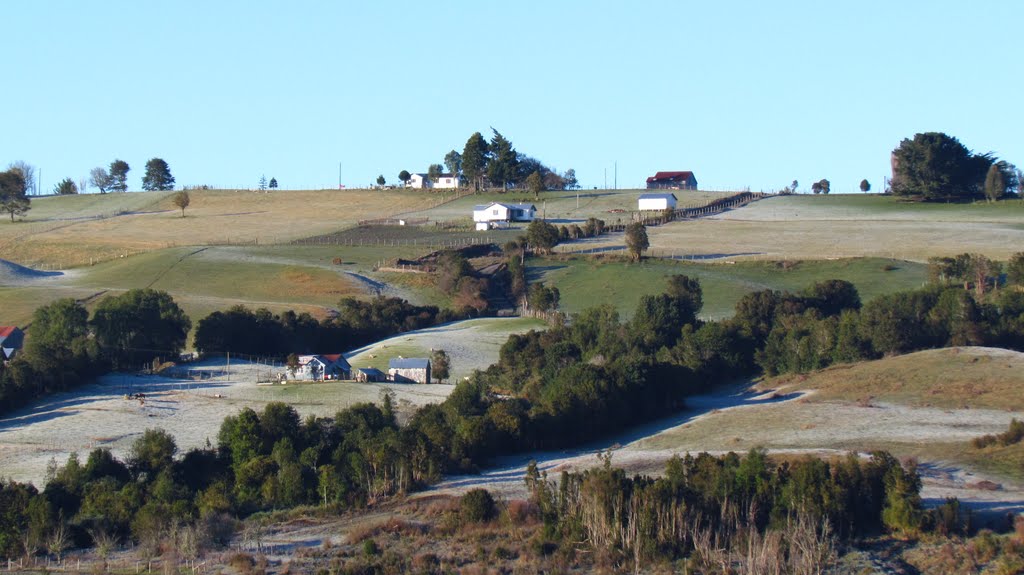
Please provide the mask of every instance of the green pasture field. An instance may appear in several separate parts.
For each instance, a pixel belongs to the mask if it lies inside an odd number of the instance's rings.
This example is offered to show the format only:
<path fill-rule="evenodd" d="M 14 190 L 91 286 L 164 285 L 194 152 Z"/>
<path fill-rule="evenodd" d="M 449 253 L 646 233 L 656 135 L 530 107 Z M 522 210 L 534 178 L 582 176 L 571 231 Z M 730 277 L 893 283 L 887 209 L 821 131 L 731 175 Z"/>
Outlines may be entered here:
<path fill-rule="evenodd" d="M 560 289 L 562 310 L 573 314 L 600 304 L 611 303 L 623 318 L 631 317 L 642 296 L 663 293 L 668 275 L 684 274 L 699 279 L 703 288 L 704 306 L 701 316 L 707 319 L 730 317 L 738 300 L 748 293 L 765 289 L 797 291 L 825 279 L 844 279 L 856 285 L 864 302 L 882 294 L 920 287 L 926 280 L 926 266 L 917 263 L 892 261 L 878 258 L 860 258 L 836 260 L 809 260 L 783 265 L 779 262 L 755 261 L 739 261 L 732 264 L 720 263 L 696 263 L 659 259 L 647 259 L 638 264 L 616 257 L 596 258 L 584 256 L 569 257 L 531 258 L 528 262 L 527 274 L 530 281 L 541 281 Z"/>

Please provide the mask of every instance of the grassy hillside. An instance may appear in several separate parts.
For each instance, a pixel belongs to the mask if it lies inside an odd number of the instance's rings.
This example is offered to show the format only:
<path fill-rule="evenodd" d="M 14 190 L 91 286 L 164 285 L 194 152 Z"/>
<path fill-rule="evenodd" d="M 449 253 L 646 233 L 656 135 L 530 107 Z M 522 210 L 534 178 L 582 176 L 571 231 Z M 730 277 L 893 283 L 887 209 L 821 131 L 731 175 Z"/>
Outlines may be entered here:
<path fill-rule="evenodd" d="M 484 318 L 459 322 L 439 327 L 401 334 L 356 351 L 348 360 L 355 367 L 374 367 L 386 372 L 390 359 L 400 357 L 429 357 L 431 349 L 445 349 L 451 360 L 451 382 L 458 381 L 477 369 L 484 369 L 497 362 L 500 348 L 511 334 L 527 332 L 532 329 L 545 329 L 544 322 L 529 318 Z"/>
<path fill-rule="evenodd" d="M 71 267 L 129 254 L 170 247 L 230 243 L 279 243 L 354 226 L 359 220 L 383 217 L 402 211 L 426 209 L 437 204 L 440 199 L 437 195 L 423 192 L 395 190 L 327 190 L 255 192 L 246 191 L 205 190 L 190 192 L 191 202 L 184 219 L 171 203 L 169 192 L 137 192 L 37 199 L 23 221 L 0 223 L 0 257 L 27 265 L 38 264 L 61 267 Z"/>
<path fill-rule="evenodd" d="M 587 257 L 530 259 L 528 270 L 530 280 L 544 281 L 560 289 L 562 310 L 572 313 L 600 304 L 612 303 L 623 317 L 630 317 L 642 296 L 664 292 L 667 276 L 683 274 L 700 279 L 704 293 L 703 318 L 719 318 L 731 316 L 736 302 L 746 294 L 760 289 L 799 290 L 824 279 L 844 279 L 856 285 L 864 302 L 885 293 L 919 287 L 926 279 L 925 265 L 906 262 L 895 262 L 876 258 L 806 261 L 783 267 L 777 262 L 696 263 L 657 259 L 650 259 L 638 264 L 619 259 L 595 259 Z"/>
<path fill-rule="evenodd" d="M 800 259 L 876 257 L 924 262 L 930 257 L 972 252 L 1003 260 L 1007 259 L 1024 245 L 1024 202 L 1017 200 L 971 204 L 924 204 L 900 202 L 890 196 L 803 196 L 773 197 L 713 217 L 673 223 L 648 229 L 652 253 L 691 257 L 699 259 Z M 594 241 L 578 242 L 560 246 L 559 251 L 577 251 L 588 248 L 623 247 L 622 234 L 613 234 Z"/>
<path fill-rule="evenodd" d="M 964 204 L 907 202 L 892 196 L 865 194 L 841 194 L 837 195 L 799 195 L 775 197 L 765 201 L 756 202 L 741 210 L 727 212 L 718 217 L 725 219 L 768 221 L 819 220 L 905 220 L 939 222 L 991 222 L 1024 223 L 1024 200 L 1006 200 L 998 202 L 981 202 Z"/>
<path fill-rule="evenodd" d="M 965 408 L 1024 411 L 1024 353 L 988 348 L 965 347 L 923 351 L 876 361 L 834 366 L 810 375 L 791 375 L 768 379 L 761 383 L 761 387 L 785 391 L 816 390 L 807 400 L 813 402 L 838 401 L 869 403 L 873 401 L 952 409 Z"/>

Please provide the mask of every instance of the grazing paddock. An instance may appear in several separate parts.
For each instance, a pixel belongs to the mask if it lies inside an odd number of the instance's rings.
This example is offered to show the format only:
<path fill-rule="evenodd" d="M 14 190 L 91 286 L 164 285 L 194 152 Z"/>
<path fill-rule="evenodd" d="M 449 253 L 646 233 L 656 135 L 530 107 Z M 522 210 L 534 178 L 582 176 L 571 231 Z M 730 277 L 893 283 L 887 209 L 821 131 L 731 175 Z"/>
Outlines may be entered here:
<path fill-rule="evenodd" d="M 924 262 L 931 257 L 973 252 L 1004 260 L 1020 250 L 1024 240 L 1024 202 L 1017 200 L 971 204 L 929 204 L 905 203 L 885 196 L 788 196 L 770 198 L 713 216 L 648 228 L 650 253 L 660 257 L 669 256 L 700 259 L 803 259 L 876 257 Z M 614 235 L 563 244 L 556 250 L 562 253 L 590 250 L 619 251 L 624 250 L 623 235 Z"/>
<path fill-rule="evenodd" d="M 963 204 L 951 203 L 928 203 L 906 202 L 891 196 L 842 194 L 821 196 L 805 195 L 781 196 L 752 204 L 743 209 L 727 212 L 715 217 L 721 219 L 762 221 L 827 220 L 873 220 L 900 221 L 1008 223 L 1024 224 L 1024 200 L 1005 200 L 993 203 L 985 202 Z"/>
<path fill-rule="evenodd" d="M 535 329 L 546 329 L 544 321 L 528 318 L 483 318 L 456 322 L 437 327 L 400 334 L 345 355 L 353 367 L 373 367 L 387 372 L 389 360 L 398 357 L 429 357 L 432 349 L 445 349 L 451 361 L 451 377 L 448 381 L 455 382 L 469 375 L 475 370 L 482 370 L 497 362 L 500 348 L 512 334 L 523 333 Z"/>
<path fill-rule="evenodd" d="M 642 296 L 663 293 L 670 275 L 685 274 L 700 280 L 704 295 L 703 319 L 714 319 L 732 316 L 736 302 L 747 293 L 764 289 L 798 291 L 825 279 L 844 279 L 856 285 L 864 302 L 885 293 L 920 287 L 926 280 L 926 267 L 920 264 L 872 258 L 791 262 L 740 261 L 733 264 L 719 263 L 697 263 L 658 259 L 648 259 L 638 264 L 619 258 L 577 257 L 534 258 L 528 262 L 528 280 L 539 280 L 559 288 L 561 295 L 561 309 L 572 314 L 600 304 L 611 303 L 623 318 L 631 317 Z"/>
<path fill-rule="evenodd" d="M 361 219 L 381 217 L 408 210 L 426 209 L 437 204 L 440 198 L 428 193 L 399 190 L 340 190 L 268 191 L 190 190 L 191 202 L 183 219 L 166 192 L 135 192 L 75 197 L 41 198 L 33 202 L 33 208 L 23 221 L 0 225 L 0 257 L 24 264 L 73 267 L 124 255 L 183 245 L 282 243 L 353 226 Z M 86 207 L 85 217 L 74 210 Z"/>
<path fill-rule="evenodd" d="M 216 377 L 197 381 L 125 374 L 113 374 L 103 377 L 96 383 L 68 392 L 55 394 L 0 419 L 0 464 L 4 477 L 42 484 L 47 465 L 52 457 L 62 464 L 71 452 L 83 458 L 95 447 L 107 447 L 123 458 L 133 442 L 148 428 L 161 428 L 173 434 L 180 451 L 205 445 L 207 440 L 215 444 L 222 419 L 246 407 L 259 411 L 269 402 L 283 401 L 292 405 L 302 415 L 332 416 L 341 409 L 361 402 L 378 401 L 383 391 L 393 392 L 400 408 L 407 411 L 410 406 L 443 401 L 453 387 L 448 385 L 363 384 L 344 382 L 256 386 L 256 372 L 268 370 L 265 366 L 233 361 L 229 375 L 215 375 L 226 367 L 222 359 L 189 365 L 196 371 L 208 371 Z M 145 402 L 124 399 L 125 393 L 145 393 Z"/>

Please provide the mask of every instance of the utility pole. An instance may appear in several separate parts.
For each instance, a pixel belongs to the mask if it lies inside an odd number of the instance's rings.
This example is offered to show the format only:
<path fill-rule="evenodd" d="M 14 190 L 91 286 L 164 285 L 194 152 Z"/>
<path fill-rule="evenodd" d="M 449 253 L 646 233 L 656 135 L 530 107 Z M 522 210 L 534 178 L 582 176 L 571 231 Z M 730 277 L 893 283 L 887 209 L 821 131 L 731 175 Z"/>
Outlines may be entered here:
<path fill-rule="evenodd" d="M 339 162 L 338 167 L 339 171 L 338 172 L 338 189 L 342 189 L 342 164 L 343 163 Z"/>
<path fill-rule="evenodd" d="M 615 161 L 614 166 L 614 189 L 617 190 L 617 161 Z"/>
<path fill-rule="evenodd" d="M 604 182 L 603 189 L 607 190 L 607 168 L 604 168 Z"/>

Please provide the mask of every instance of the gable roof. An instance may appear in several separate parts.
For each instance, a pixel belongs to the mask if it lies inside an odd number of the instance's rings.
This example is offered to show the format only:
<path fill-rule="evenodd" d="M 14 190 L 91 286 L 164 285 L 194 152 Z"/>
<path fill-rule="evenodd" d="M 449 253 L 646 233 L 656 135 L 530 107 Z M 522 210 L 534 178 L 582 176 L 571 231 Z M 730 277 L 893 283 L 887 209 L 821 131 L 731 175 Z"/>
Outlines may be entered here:
<path fill-rule="evenodd" d="M 356 368 L 361 372 L 369 376 L 383 376 L 384 372 L 376 368 L 368 367 L 362 368 Z"/>
<path fill-rule="evenodd" d="M 394 358 L 389 361 L 389 369 L 425 369 L 429 367 L 429 359 L 423 358 Z"/>
<path fill-rule="evenodd" d="M 14 331 L 18 329 L 16 326 L 0 326 L 0 338 L 5 338 L 11 335 Z"/>
<path fill-rule="evenodd" d="M 693 175 L 693 171 L 658 171 L 654 176 L 648 177 L 646 181 L 649 183 L 657 181 L 662 181 L 666 180 L 671 181 L 680 181 L 689 180 Z"/>
<path fill-rule="evenodd" d="M 672 193 L 647 193 L 639 195 L 639 200 L 650 199 L 670 199 L 677 200 L 676 196 Z"/>
<path fill-rule="evenodd" d="M 534 204 L 519 203 L 509 204 L 498 202 L 491 202 L 493 203 L 482 205 L 475 205 L 473 209 L 476 211 L 481 211 L 486 210 L 494 206 L 500 206 L 508 209 L 531 210 L 536 211 L 536 208 Z"/>
<path fill-rule="evenodd" d="M 303 355 L 298 357 L 300 365 L 305 365 L 313 361 L 316 361 L 326 366 L 339 365 L 345 368 L 349 367 L 349 364 L 342 354 L 316 354 L 314 355 Z"/>

